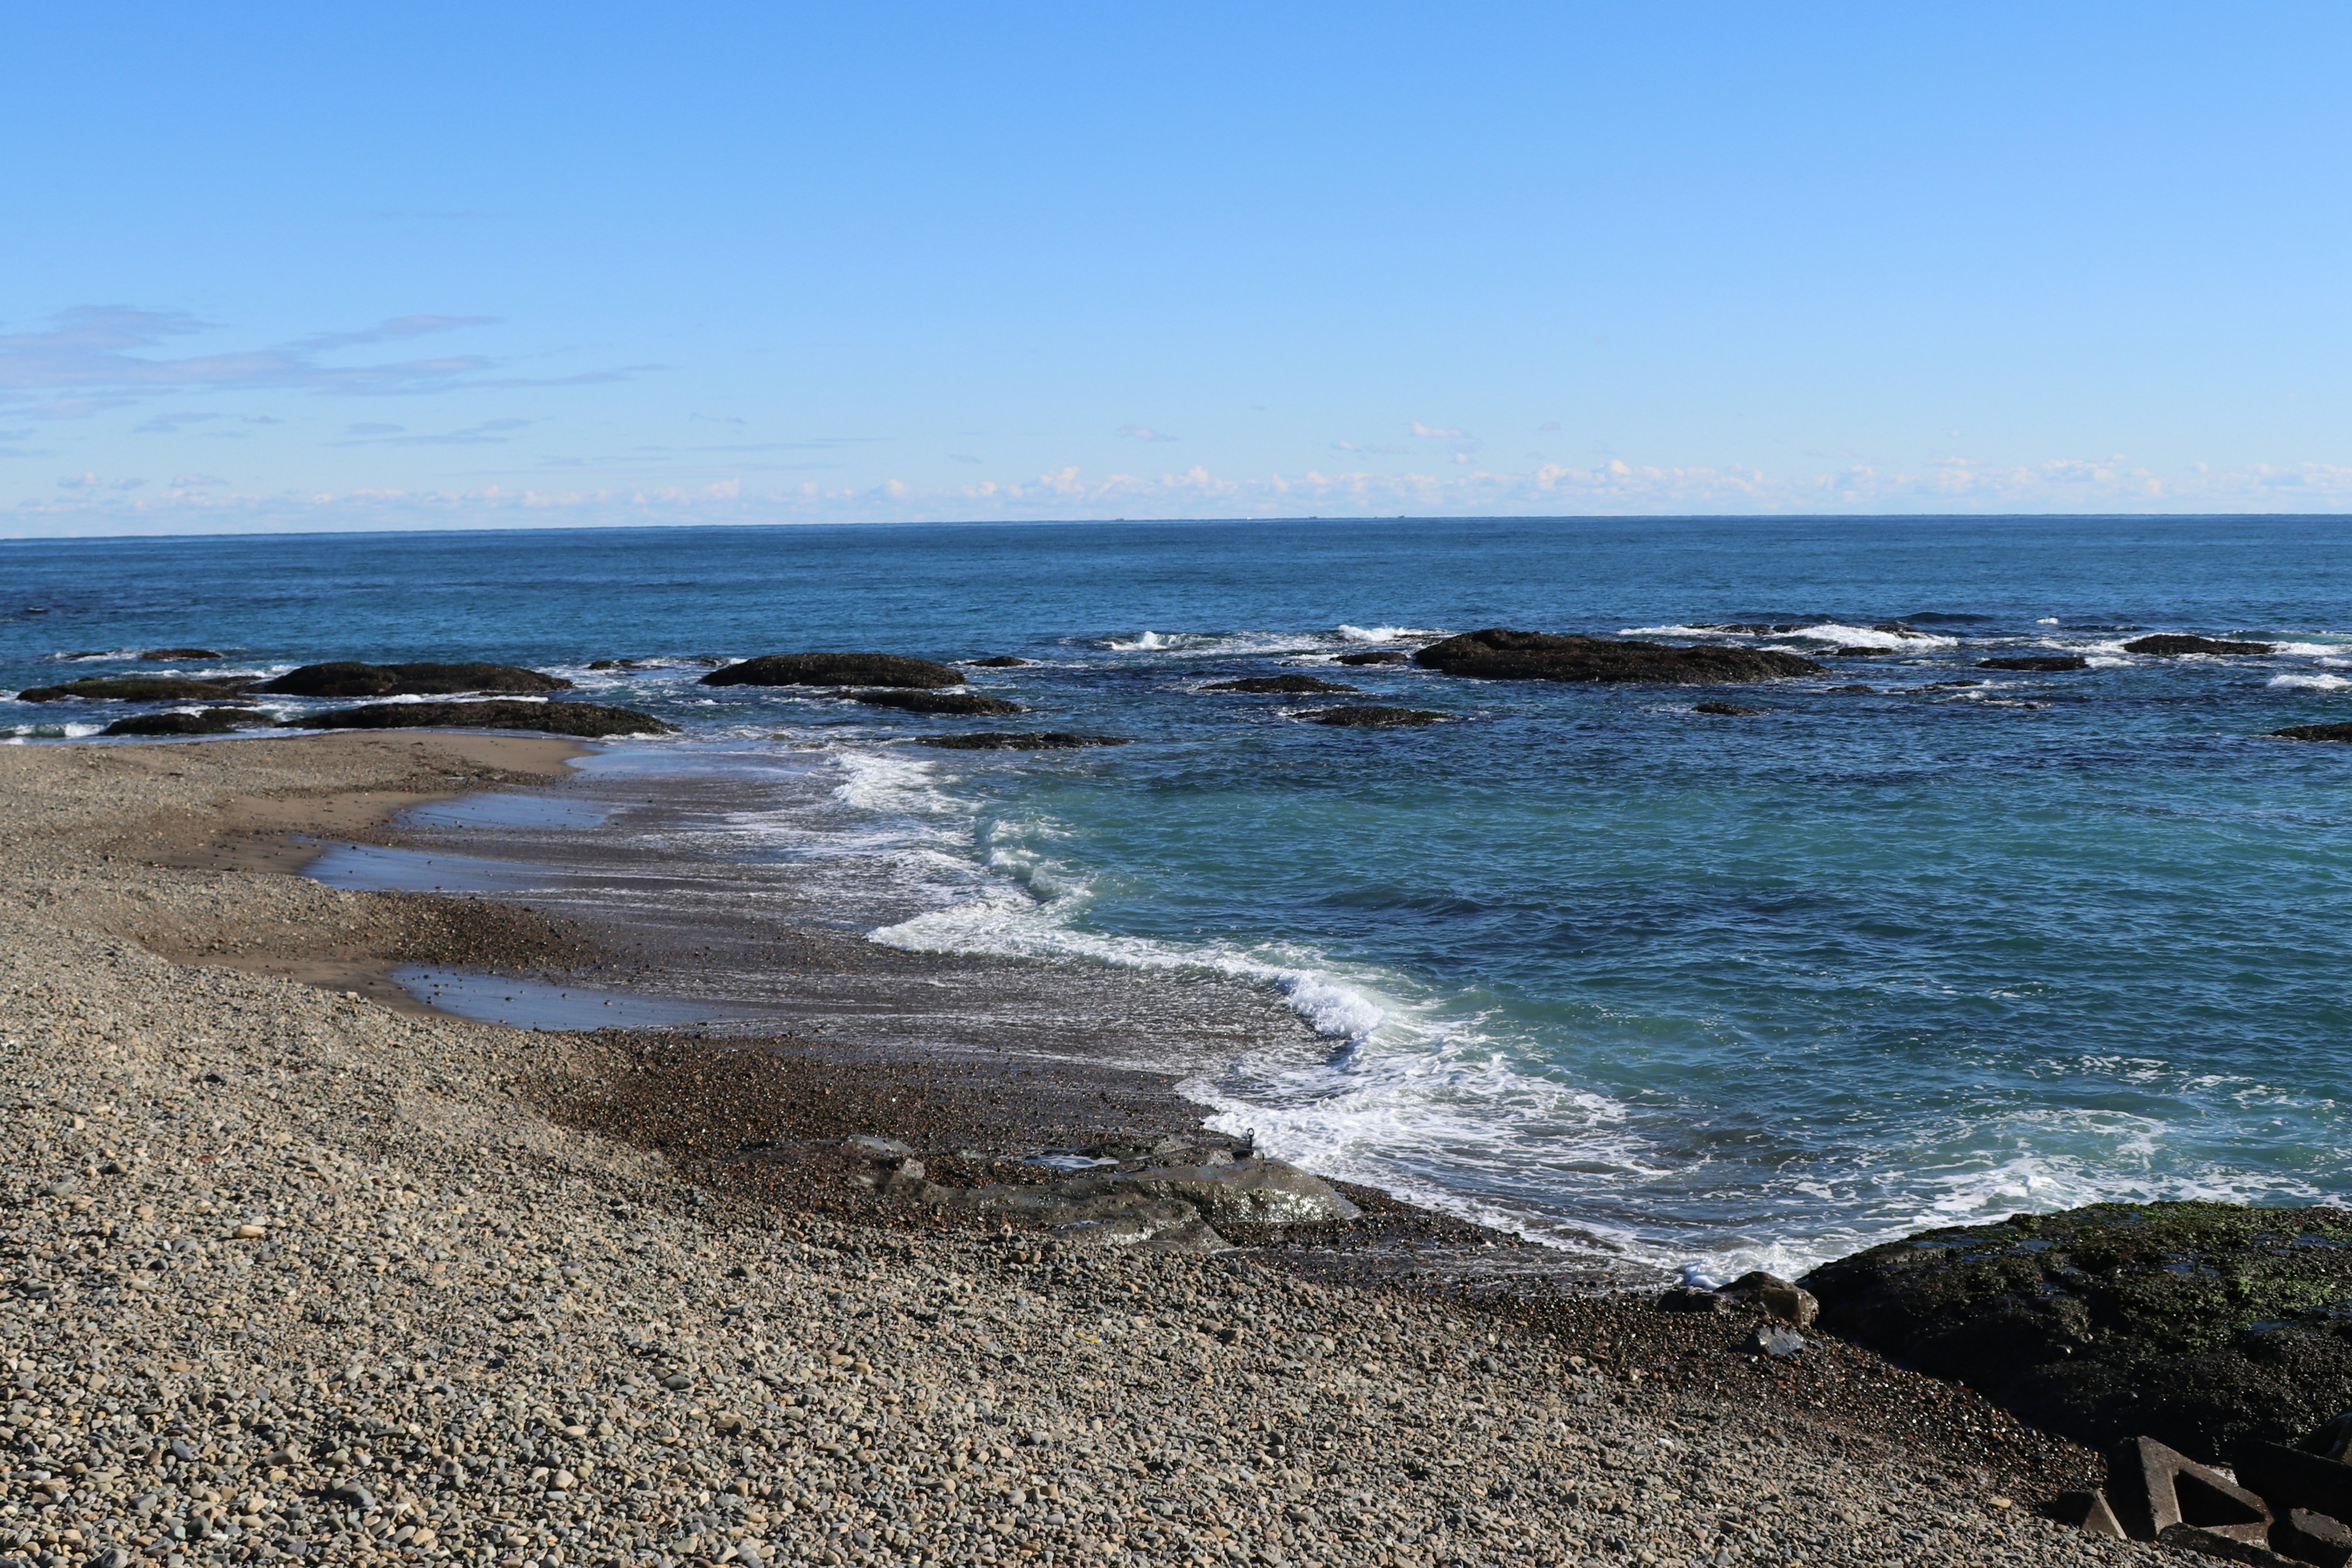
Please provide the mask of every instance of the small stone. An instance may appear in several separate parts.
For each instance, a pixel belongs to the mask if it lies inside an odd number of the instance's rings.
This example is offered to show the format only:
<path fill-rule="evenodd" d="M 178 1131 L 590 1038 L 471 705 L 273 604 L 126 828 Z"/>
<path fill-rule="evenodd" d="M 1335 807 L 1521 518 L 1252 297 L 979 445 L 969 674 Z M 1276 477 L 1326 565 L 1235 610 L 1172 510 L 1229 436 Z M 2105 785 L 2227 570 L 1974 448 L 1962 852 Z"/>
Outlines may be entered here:
<path fill-rule="evenodd" d="M 682 1372 L 671 1373 L 659 1381 L 663 1388 L 675 1392 L 681 1392 L 690 1388 L 694 1384 L 690 1375 Z"/>
<path fill-rule="evenodd" d="M 1788 1359 L 1795 1356 L 1805 1348 L 1806 1342 L 1802 1336 L 1792 1328 L 1780 1324 L 1759 1325 L 1751 1337 L 1749 1348 L 1777 1359 Z"/>
<path fill-rule="evenodd" d="M 1727 1299 L 1717 1291 L 1689 1286 L 1675 1286 L 1662 1293 L 1657 1301 L 1658 1308 L 1664 1311 L 1685 1313 L 1724 1314 L 1729 1311 L 1730 1304 Z"/>
<path fill-rule="evenodd" d="M 550 1489 L 561 1492 L 568 1492 L 576 1489 L 579 1484 L 579 1479 L 567 1469 L 558 1469 L 551 1479 Z"/>
<path fill-rule="evenodd" d="M 237 1226 L 232 1234 L 234 1239 L 247 1240 L 263 1239 L 267 1234 L 265 1227 L 257 1224 L 247 1223 Z"/>

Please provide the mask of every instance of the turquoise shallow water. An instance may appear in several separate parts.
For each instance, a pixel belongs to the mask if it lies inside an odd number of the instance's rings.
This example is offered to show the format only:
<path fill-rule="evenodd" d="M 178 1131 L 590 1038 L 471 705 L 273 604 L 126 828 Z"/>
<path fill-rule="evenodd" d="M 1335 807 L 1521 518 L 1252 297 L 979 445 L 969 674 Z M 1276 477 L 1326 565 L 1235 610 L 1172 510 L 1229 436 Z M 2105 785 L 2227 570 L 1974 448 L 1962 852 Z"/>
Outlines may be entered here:
<path fill-rule="evenodd" d="M 2352 749 L 2264 739 L 2283 724 L 2352 720 L 2352 529 L 2336 519 L 1967 520 L 1170 524 L 446 535 L 0 544 L 0 689 L 126 668 L 137 647 L 204 645 L 254 670 L 329 657 L 501 658 L 572 674 L 589 696 L 656 709 L 689 727 L 669 752 L 793 758 L 838 775 L 830 838 L 742 832 L 734 851 L 888 868 L 920 897 L 877 941 L 1265 976 L 1327 1034 L 1328 1050 L 1229 1064 L 1197 1088 L 1286 1153 L 1570 1242 L 1588 1232 L 1664 1263 L 1798 1265 L 1927 1224 L 2116 1195 L 2214 1194 L 2284 1203 L 2351 1194 Z M 1480 683 L 1331 659 L 1486 625 L 1729 641 L 1813 652 L 1871 644 L 1828 677 L 1733 692 Z M 1038 660 L 974 680 L 1035 710 L 1016 721 L 933 720 L 775 692 L 699 688 L 692 659 L 812 647 Z M 1205 693 L 1209 681 L 1296 668 L 1463 721 L 1426 731 L 1345 731 L 1297 721 L 1310 700 Z M 1024 755 L 930 752 L 910 736 L 1008 726 L 1129 735 L 1121 749 Z M 2158 659 L 2121 651 L 2144 630 L 2270 639 L 2268 658 Z M 85 732 L 103 713 L 0 700 L 0 731 Z M 2066 651 L 2094 667 L 2054 675 L 1981 671 L 1981 658 Z M 1737 720 L 1694 714 L 1694 700 L 1726 694 L 1768 712 Z M 592 676 L 588 659 L 636 654 L 660 663 Z"/>

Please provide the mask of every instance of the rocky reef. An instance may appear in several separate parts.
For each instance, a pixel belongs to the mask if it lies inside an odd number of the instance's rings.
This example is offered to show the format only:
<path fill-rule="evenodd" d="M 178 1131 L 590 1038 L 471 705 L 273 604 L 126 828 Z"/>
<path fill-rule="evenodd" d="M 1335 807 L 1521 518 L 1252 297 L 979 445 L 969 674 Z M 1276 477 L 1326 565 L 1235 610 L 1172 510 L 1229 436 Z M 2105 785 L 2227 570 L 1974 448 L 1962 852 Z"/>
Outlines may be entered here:
<path fill-rule="evenodd" d="M 251 689 L 273 694 L 325 699 L 449 695 L 472 692 L 542 693 L 570 689 L 572 682 L 527 668 L 489 663 L 407 663 L 378 665 L 356 661 L 336 661 L 301 667 Z"/>
<path fill-rule="evenodd" d="M 1025 711 L 1021 705 L 997 698 L 969 692 L 946 692 L 924 689 L 879 689 L 854 691 L 843 694 L 848 700 L 866 705 L 920 713 L 970 716 L 1003 716 Z"/>
<path fill-rule="evenodd" d="M 489 700 L 461 702 L 391 703 L 322 712 L 283 721 L 288 728 L 345 730 L 479 728 L 524 731 L 583 738 L 675 732 L 675 726 L 656 717 L 627 709 L 579 701 L 537 702 Z"/>
<path fill-rule="evenodd" d="M 1261 694 L 1276 694 L 1358 693 L 1360 689 L 1310 676 L 1296 674 L 1277 677 L 1247 678 L 1210 684 L 1202 689 L 1209 691 Z"/>
<path fill-rule="evenodd" d="M 982 731 L 926 737 L 918 743 L 935 748 L 960 750 L 1063 750 L 1096 746 L 1113 746 L 1131 743 L 1125 738 L 1058 731 Z"/>
<path fill-rule="evenodd" d="M 2058 656 L 2026 656 L 1994 658 L 1978 661 L 1977 668 L 2032 672 L 2055 672 L 2084 669 L 2089 667 L 2086 658 L 2075 655 Z"/>
<path fill-rule="evenodd" d="M 156 676 L 89 678 L 54 686 L 25 689 L 17 693 L 18 700 L 37 703 L 61 700 L 109 700 L 136 702 L 185 701 L 192 700 L 236 698 L 245 689 L 237 683 Z"/>
<path fill-rule="evenodd" d="M 2219 640 L 2191 635 L 2160 634 L 2137 638 L 2124 645 L 2125 651 L 2137 654 L 2164 657 L 2175 657 L 2196 654 L 2221 656 L 2265 656 L 2274 651 L 2273 645 L 2260 642 Z"/>
<path fill-rule="evenodd" d="M 1441 712 L 1380 705 L 1348 705 L 1315 710 L 1305 715 L 1308 721 L 1333 727 L 1378 728 L 1423 727 L 1446 722 L 1453 716 Z"/>
<path fill-rule="evenodd" d="M 2352 723 L 2322 723 L 2289 727 L 2273 732 L 2275 737 L 2305 742 L 2352 742 Z"/>
<path fill-rule="evenodd" d="M 874 653 L 813 652 L 758 657 L 719 668 L 700 679 L 707 686 L 845 686 L 935 689 L 964 684 L 965 676 L 948 666 L 911 657 Z"/>
<path fill-rule="evenodd" d="M 1797 655 L 1769 650 L 1704 645 L 1681 646 L 1488 628 L 1452 637 L 1421 649 L 1413 658 L 1418 665 L 1450 675 L 1495 679 L 1525 679 L 1602 683 L 1714 684 L 1745 683 L 1829 673 L 1822 665 Z"/>
<path fill-rule="evenodd" d="M 265 714 L 250 709 L 215 707 L 195 711 L 171 711 L 133 715 L 109 724 L 100 733 L 110 737 L 131 736 L 153 737 L 226 733 L 241 728 L 268 727 L 274 722 Z"/>

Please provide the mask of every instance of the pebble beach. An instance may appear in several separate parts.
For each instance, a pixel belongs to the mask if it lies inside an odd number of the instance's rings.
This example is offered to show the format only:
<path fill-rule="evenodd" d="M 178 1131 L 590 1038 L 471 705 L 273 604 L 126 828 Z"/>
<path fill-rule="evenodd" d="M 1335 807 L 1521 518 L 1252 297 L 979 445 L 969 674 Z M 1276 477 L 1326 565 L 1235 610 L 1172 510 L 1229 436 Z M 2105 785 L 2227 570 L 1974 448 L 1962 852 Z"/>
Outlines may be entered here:
<path fill-rule="evenodd" d="M 0 1478 L 0 1563 L 101 1566 L 263 1562 L 526 1564 L 1553 1564 L 2111 1563 L 2162 1549 L 2091 1538 L 2038 1513 L 2049 1493 L 2095 1479 L 2095 1462 L 1939 1385 L 1825 1342 L 1789 1368 L 1758 1367 L 1737 1321 L 1670 1324 L 1644 1299 L 1496 1303 L 1348 1279 L 1248 1245 L 1204 1253 L 1053 1247 L 984 1215 L 900 1213 L 879 1194 L 802 1202 L 701 1169 L 689 1151 L 597 1117 L 630 1043 L 616 1034 L 535 1033 L 431 1015 L 383 978 L 394 961 L 562 969 L 582 956 L 561 925 L 475 900 L 329 889 L 298 877 L 303 836 L 364 834 L 406 805 L 560 773 L 569 742 L 373 733 L 178 744 L 0 747 L 0 1098 L 12 1136 L 0 1183 L 0 1359 L 11 1386 Z"/>

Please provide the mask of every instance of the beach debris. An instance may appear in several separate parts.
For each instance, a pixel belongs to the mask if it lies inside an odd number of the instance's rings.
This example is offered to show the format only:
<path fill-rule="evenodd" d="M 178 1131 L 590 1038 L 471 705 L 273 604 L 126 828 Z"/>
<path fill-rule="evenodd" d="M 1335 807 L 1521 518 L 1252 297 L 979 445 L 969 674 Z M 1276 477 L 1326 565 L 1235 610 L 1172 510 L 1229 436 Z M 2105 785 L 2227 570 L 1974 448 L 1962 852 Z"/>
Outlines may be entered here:
<path fill-rule="evenodd" d="M 964 675 L 949 666 L 910 657 L 886 654 L 812 652 L 808 653 L 761 656 L 721 668 L 700 679 L 701 684 L 717 687 L 742 685 L 776 686 L 800 685 L 938 689 L 964 684 Z"/>
<path fill-rule="evenodd" d="M 1608 683 L 1704 684 L 1744 683 L 1826 673 L 1825 666 L 1798 655 L 1769 650 L 1707 645 L 1673 645 L 1488 628 L 1448 638 L 1417 651 L 1413 662 L 1445 674 L 1483 679 Z"/>
<path fill-rule="evenodd" d="M 1310 676 L 1294 674 L 1283 676 L 1242 679 L 1210 684 L 1202 689 L 1208 691 L 1264 694 L 1359 693 L 1360 689 Z"/>
<path fill-rule="evenodd" d="M 1453 716 L 1441 712 L 1378 705 L 1352 705 L 1317 710 L 1303 716 L 1309 721 L 1333 727 L 1423 727 L 1447 722 Z"/>
<path fill-rule="evenodd" d="M 451 695 L 472 692 L 541 693 L 571 689 L 572 682 L 531 669 L 490 663 L 445 663 L 428 662 L 375 665 L 359 661 L 332 661 L 304 666 L 253 688 L 272 694 L 329 699 Z"/>
<path fill-rule="evenodd" d="M 2238 1483 L 2263 1498 L 2279 1514 L 2299 1509 L 2335 1520 L 2352 1520 L 2352 1466 L 2315 1452 L 2271 1442 L 2254 1442 L 2243 1445 L 2232 1455 Z M 2321 1441 L 2333 1436 L 2332 1429 L 2322 1429 Z"/>
<path fill-rule="evenodd" d="M 2122 645 L 2125 652 L 2158 657 L 2176 657 L 2189 655 L 2235 656 L 2239 657 L 2268 655 L 2275 651 L 2273 644 L 2260 642 L 2220 640 L 2192 635 L 2159 634 L 2138 638 Z"/>
<path fill-rule="evenodd" d="M 651 715 L 626 709 L 581 701 L 530 701 L 488 700 L 455 702 L 389 703 L 310 714 L 281 721 L 287 728 L 353 730 L 479 728 L 525 731 L 589 738 L 631 734 L 662 734 L 674 732 L 677 726 Z"/>
<path fill-rule="evenodd" d="M 2111 1453 L 2105 1491 L 2108 1502 L 2127 1535 L 2138 1540 L 2169 1540 L 2168 1532 L 2183 1527 L 2203 1534 L 2179 1543 L 2204 1550 L 2212 1540 L 2261 1546 L 2267 1542 L 2273 1516 L 2270 1507 L 2259 1495 L 2153 1438 L 2141 1436 L 2125 1440 Z"/>

